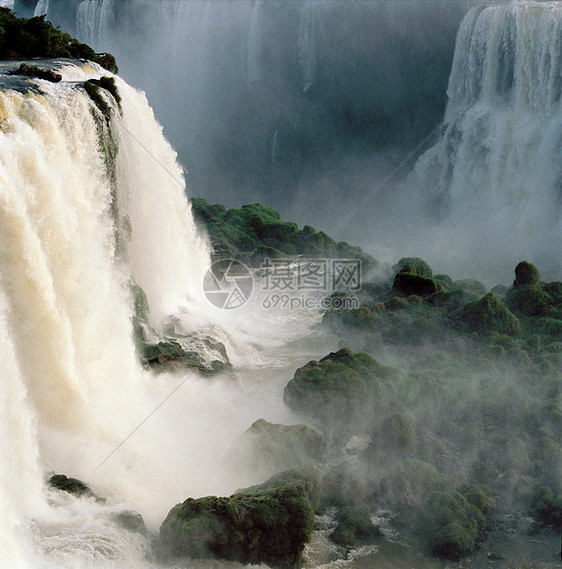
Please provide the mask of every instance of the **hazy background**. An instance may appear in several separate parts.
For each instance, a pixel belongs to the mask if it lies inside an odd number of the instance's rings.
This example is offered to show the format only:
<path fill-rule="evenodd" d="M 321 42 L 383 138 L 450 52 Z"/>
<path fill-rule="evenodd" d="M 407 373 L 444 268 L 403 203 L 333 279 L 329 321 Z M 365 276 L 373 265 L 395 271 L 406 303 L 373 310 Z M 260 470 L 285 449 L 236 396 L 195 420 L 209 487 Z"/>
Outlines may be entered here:
<path fill-rule="evenodd" d="M 325 230 L 336 238 L 356 243 L 384 261 L 411 254 L 424 256 L 441 271 L 455 272 L 458 277 L 472 276 L 509 283 L 515 263 L 525 254 L 552 277 L 560 274 L 560 262 L 552 261 L 552 250 L 536 255 L 541 246 L 525 247 L 525 238 L 516 244 L 509 230 L 511 221 L 494 230 L 495 222 L 484 231 L 486 241 L 468 245 L 479 219 L 467 219 L 462 231 L 457 220 L 444 232 L 434 200 L 431 177 L 419 184 L 409 179 L 404 187 L 396 188 L 414 166 L 417 157 L 438 141 L 443 132 L 437 130 L 446 112 L 447 88 L 459 26 L 470 7 L 483 2 L 456 0 L 381 1 L 319 0 L 171 0 L 50 0 L 38 6 L 56 24 L 102 51 L 110 51 L 116 55 L 122 77 L 145 92 L 187 172 L 188 193 L 232 207 L 259 201 L 278 209 L 284 218 Z M 15 0 L 19 14 L 32 15 L 36 0 Z M 450 258 L 452 238 L 461 249 Z M 543 237 L 551 244 L 556 234 Z"/>

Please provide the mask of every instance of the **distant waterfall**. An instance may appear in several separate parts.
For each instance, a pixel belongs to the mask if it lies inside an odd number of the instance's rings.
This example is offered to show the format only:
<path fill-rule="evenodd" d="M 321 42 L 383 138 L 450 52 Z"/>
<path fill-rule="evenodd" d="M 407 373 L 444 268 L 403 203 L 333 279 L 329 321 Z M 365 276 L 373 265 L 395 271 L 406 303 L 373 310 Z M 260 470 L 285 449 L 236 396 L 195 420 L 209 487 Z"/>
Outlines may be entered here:
<path fill-rule="evenodd" d="M 561 267 L 560 248 L 562 237 L 562 2 L 519 2 L 499 6 L 471 8 L 459 30 L 448 90 L 448 102 L 443 133 L 436 145 L 420 158 L 408 183 L 430 201 L 442 224 L 449 225 L 455 234 L 449 242 L 451 250 L 462 251 L 469 246 L 480 259 L 489 258 L 490 266 L 499 258 L 512 266 L 523 257 L 559 271 Z"/>

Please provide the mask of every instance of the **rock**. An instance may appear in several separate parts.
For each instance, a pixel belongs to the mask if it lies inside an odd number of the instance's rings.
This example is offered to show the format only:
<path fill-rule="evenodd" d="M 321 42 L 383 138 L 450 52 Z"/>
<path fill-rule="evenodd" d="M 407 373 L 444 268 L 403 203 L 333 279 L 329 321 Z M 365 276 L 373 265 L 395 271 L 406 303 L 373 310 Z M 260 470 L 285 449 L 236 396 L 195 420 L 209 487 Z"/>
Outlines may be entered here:
<path fill-rule="evenodd" d="M 397 370 L 380 364 L 366 353 L 354 352 L 347 348 L 343 348 L 336 353 L 332 353 L 318 361 L 312 361 L 297 370 L 294 377 L 286 386 L 284 392 L 284 402 L 292 409 L 315 421 L 332 435 L 348 439 L 350 434 L 359 434 L 371 429 L 372 422 L 376 420 L 376 411 L 385 405 L 382 385 L 390 387 L 400 376 Z"/>
<path fill-rule="evenodd" d="M 302 563 L 302 552 L 314 529 L 314 514 L 319 502 L 319 488 L 315 473 L 288 471 L 272 478 L 263 484 L 242 490 L 229 497 L 219 497 L 211 496 L 197 499 L 189 498 L 171 510 L 160 528 L 161 541 L 171 554 L 200 558 L 216 557 L 248 564 L 265 563 L 275 568 L 290 569 L 299 567 Z"/>
<path fill-rule="evenodd" d="M 556 496 L 550 487 L 546 486 L 542 486 L 537 488 L 533 497 L 531 505 L 531 514 L 541 525 L 552 526 L 562 530 L 562 495 Z"/>
<path fill-rule="evenodd" d="M 124 511 L 113 514 L 112 517 L 113 521 L 121 527 L 129 531 L 145 536 L 147 535 L 146 527 L 142 516 L 138 513 L 131 511 Z"/>
<path fill-rule="evenodd" d="M 422 259 L 417 257 L 405 257 L 400 259 L 394 267 L 394 272 L 400 272 L 407 266 L 413 268 L 415 273 L 421 276 L 431 278 L 433 274 L 432 270 L 428 263 Z M 447 275 L 440 275 L 443 276 Z"/>
<path fill-rule="evenodd" d="M 492 332 L 492 331 L 513 336 L 517 334 L 519 330 L 519 321 L 515 316 L 492 291 L 478 301 L 472 302 L 464 306 L 460 316 L 461 320 L 467 324 L 469 328 L 480 333 Z"/>
<path fill-rule="evenodd" d="M 161 368 L 170 369 L 175 363 L 177 367 L 199 367 L 202 363 L 201 359 L 196 353 L 186 352 L 178 342 L 172 341 L 163 341 L 156 344 L 152 344 L 144 343 L 142 347 L 143 349 L 143 361 L 150 366 L 157 369 Z"/>
<path fill-rule="evenodd" d="M 97 497 L 85 483 L 75 478 L 70 478 L 63 474 L 54 474 L 49 478 L 48 483 L 51 486 L 57 489 L 74 495 L 78 497 Z"/>
<path fill-rule="evenodd" d="M 406 265 L 395 277 L 393 282 L 392 293 L 401 296 L 408 297 L 412 295 L 416 295 L 424 298 L 436 293 L 442 289 L 441 285 L 430 277 L 421 275 L 414 271 L 410 265 Z"/>
<path fill-rule="evenodd" d="M 530 263 L 523 261 L 516 266 L 515 271 L 515 279 L 513 285 L 516 288 L 528 285 L 532 285 L 540 282 L 540 274 L 536 267 Z"/>
<path fill-rule="evenodd" d="M 52 70 L 45 70 L 38 67 L 29 65 L 22 63 L 18 69 L 13 73 L 17 75 L 22 75 L 30 77 L 34 77 L 56 83 L 62 81 L 62 75 L 57 73 Z"/>
<path fill-rule="evenodd" d="M 308 468 L 317 466 L 322 459 L 326 450 L 326 442 L 323 436 L 316 431 L 304 425 L 294 425 L 290 426 L 270 423 L 260 418 L 237 440 L 227 458 L 227 463 L 232 465 L 237 469 L 243 468 L 251 471 L 254 477 L 266 477 L 289 468 Z"/>
<path fill-rule="evenodd" d="M 514 313 L 520 316 L 529 316 L 527 317 L 547 315 L 549 307 L 554 305 L 552 297 L 544 291 L 540 283 L 533 283 L 535 284 L 522 285 L 513 288 L 509 290 L 506 296 L 506 304 Z"/>
<path fill-rule="evenodd" d="M 339 545 L 347 547 L 357 547 L 364 544 L 371 543 L 378 537 L 382 535 L 379 527 L 374 525 L 371 521 L 368 508 L 364 507 L 345 507 L 338 511 L 336 518 L 338 522 L 337 526 L 330 536 L 330 539 Z"/>

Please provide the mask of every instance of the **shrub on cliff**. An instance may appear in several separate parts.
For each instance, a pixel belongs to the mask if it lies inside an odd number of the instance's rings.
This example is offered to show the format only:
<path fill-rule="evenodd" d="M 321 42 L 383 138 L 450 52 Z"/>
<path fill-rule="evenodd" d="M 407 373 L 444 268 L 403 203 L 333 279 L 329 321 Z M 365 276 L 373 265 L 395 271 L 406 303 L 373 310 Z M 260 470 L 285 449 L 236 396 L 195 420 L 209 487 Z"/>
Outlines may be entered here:
<path fill-rule="evenodd" d="M 41 57 L 46 58 L 62 58 L 87 59 L 98 63 L 104 68 L 116 73 L 117 69 L 114 58 L 109 53 L 98 57 L 94 50 L 86 44 L 82 43 L 56 28 L 49 22 L 45 20 L 45 16 L 39 16 L 28 19 L 16 17 L 10 9 L 5 7 L 0 7 L 0 59 L 24 59 Z"/>

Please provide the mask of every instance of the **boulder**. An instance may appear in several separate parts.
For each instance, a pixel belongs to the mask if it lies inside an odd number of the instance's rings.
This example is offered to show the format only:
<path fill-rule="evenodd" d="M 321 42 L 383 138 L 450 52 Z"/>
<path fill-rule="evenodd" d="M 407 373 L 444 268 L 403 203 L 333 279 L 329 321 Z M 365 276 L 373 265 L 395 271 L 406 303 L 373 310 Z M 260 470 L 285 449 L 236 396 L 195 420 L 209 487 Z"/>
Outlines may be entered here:
<path fill-rule="evenodd" d="M 237 561 L 246 564 L 265 563 L 275 568 L 290 569 L 301 567 L 303 547 L 310 540 L 314 527 L 314 515 L 319 503 L 319 487 L 316 475 L 312 472 L 287 471 L 260 485 L 238 491 L 230 497 L 218 497 L 212 496 L 196 499 L 190 498 L 172 508 L 160 528 L 160 537 L 163 545 L 171 555 L 188 556 L 194 558 L 218 558 Z"/>
<path fill-rule="evenodd" d="M 317 466 L 322 459 L 326 450 L 326 442 L 323 436 L 313 429 L 303 425 L 285 425 L 269 423 L 263 419 L 258 419 L 249 428 L 235 443 L 227 458 L 227 463 L 237 469 L 244 468 L 250 470 L 254 476 L 266 477 L 289 468 L 308 468 Z"/>
<path fill-rule="evenodd" d="M 479 333 L 496 332 L 513 336 L 519 332 L 519 322 L 517 318 L 492 291 L 478 301 L 472 302 L 465 305 L 461 313 L 460 318 L 471 329 Z"/>

